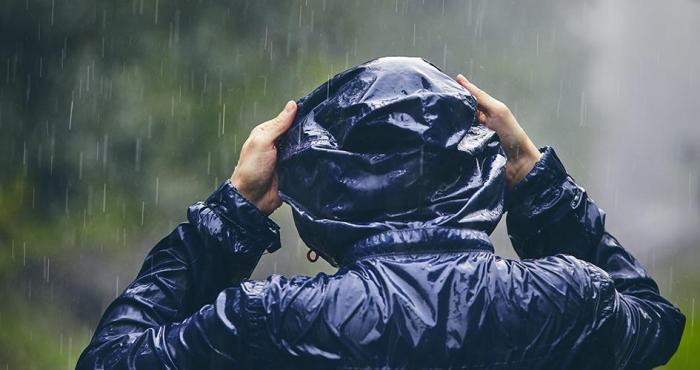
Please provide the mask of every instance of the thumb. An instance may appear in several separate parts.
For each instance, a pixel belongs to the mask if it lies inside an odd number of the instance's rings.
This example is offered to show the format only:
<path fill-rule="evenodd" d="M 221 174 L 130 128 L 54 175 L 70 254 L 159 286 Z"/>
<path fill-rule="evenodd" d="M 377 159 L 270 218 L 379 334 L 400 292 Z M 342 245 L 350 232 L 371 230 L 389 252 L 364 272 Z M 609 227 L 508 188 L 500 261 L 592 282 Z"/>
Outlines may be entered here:
<path fill-rule="evenodd" d="M 263 140 L 267 142 L 273 142 L 290 127 L 296 114 L 297 106 L 294 101 L 289 101 L 286 105 L 282 112 L 281 112 L 274 118 L 259 125 L 258 128 L 259 132 L 264 136 Z"/>

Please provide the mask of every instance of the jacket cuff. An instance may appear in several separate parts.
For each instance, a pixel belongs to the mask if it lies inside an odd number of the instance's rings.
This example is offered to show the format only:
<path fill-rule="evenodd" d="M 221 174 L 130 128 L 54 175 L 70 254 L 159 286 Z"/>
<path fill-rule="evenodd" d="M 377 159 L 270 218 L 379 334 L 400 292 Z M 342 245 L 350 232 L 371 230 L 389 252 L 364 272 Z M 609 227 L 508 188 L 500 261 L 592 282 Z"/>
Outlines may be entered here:
<path fill-rule="evenodd" d="M 510 210 L 515 207 L 524 203 L 533 196 L 542 193 L 546 190 L 560 185 L 566 180 L 568 176 L 563 164 L 552 147 L 546 146 L 539 149 L 542 155 L 534 167 L 525 177 L 506 193 L 506 209 Z"/>
<path fill-rule="evenodd" d="M 206 201 L 206 205 L 220 217 L 236 228 L 238 233 L 243 237 L 252 240 L 255 244 L 263 246 L 269 252 L 273 252 L 280 248 L 280 241 L 279 226 L 265 215 L 253 204 L 237 191 L 228 178 L 209 197 Z"/>
<path fill-rule="evenodd" d="M 570 254 L 587 261 L 593 245 L 600 240 L 604 222 L 604 215 L 587 196 L 585 190 L 577 185 L 573 179 L 566 172 L 563 165 L 552 148 L 546 147 L 541 150 L 543 155 L 533 169 L 522 182 L 517 184 L 507 196 L 508 213 L 506 221 L 509 235 L 514 249 L 521 258 L 535 258 L 559 253 Z"/>

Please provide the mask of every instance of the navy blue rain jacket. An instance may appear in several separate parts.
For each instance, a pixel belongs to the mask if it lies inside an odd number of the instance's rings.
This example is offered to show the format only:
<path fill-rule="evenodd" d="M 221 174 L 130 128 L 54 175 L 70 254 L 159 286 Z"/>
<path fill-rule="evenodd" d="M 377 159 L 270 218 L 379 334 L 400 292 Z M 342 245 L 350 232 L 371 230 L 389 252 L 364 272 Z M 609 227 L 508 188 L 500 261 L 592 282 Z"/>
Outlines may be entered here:
<path fill-rule="evenodd" d="M 494 133 L 474 124 L 475 99 L 429 63 L 413 58 L 382 58 L 343 72 L 299 102 L 299 112 L 291 130 L 279 141 L 280 194 L 292 207 L 297 229 L 308 246 L 340 269 L 333 275 L 283 277 L 274 275 L 263 281 L 247 280 L 263 253 L 280 248 L 279 227 L 236 191 L 227 180 L 205 201 L 189 207 L 187 221 L 158 243 L 148 255 L 135 281 L 107 308 L 91 342 L 80 357 L 77 369 L 241 369 L 424 368 L 495 369 L 648 369 L 668 361 L 679 343 L 685 320 L 680 311 L 661 296 L 653 279 L 605 228 L 605 214 L 569 176 L 552 148 L 546 147 L 534 169 L 512 189 L 506 191 L 503 179 L 505 160 Z M 495 256 L 488 236 L 506 210 L 508 232 L 521 261 Z"/>

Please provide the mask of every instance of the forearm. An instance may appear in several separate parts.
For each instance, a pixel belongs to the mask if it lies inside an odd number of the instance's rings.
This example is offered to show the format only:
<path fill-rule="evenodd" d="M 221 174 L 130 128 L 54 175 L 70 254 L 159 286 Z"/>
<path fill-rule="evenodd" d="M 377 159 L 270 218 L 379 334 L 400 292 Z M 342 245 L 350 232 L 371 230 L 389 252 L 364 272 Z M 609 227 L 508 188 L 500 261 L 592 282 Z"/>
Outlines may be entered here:
<path fill-rule="evenodd" d="M 522 258 L 535 258 L 562 253 L 571 255 L 600 267 L 611 275 L 614 280 L 619 276 L 627 280 L 632 279 L 636 282 L 652 284 L 648 274 L 631 254 L 619 245 L 615 239 L 605 230 L 605 213 L 588 196 L 585 190 L 576 184 L 572 177 L 568 174 L 552 148 L 544 148 L 542 157 L 526 177 L 507 194 L 507 205 L 508 209 L 507 222 L 508 230 L 515 249 Z M 625 281 L 615 281 L 619 288 L 624 288 Z"/>
<path fill-rule="evenodd" d="M 146 364 L 160 363 L 165 367 L 175 356 L 165 348 L 177 350 L 178 338 L 188 335 L 193 338 L 184 353 L 185 359 L 195 355 L 186 354 L 196 347 L 212 342 L 197 331 L 204 325 L 210 325 L 220 317 L 211 313 L 225 308 L 210 305 L 222 290 L 239 282 L 249 276 L 265 249 L 273 250 L 279 247 L 278 227 L 238 193 L 227 181 L 204 202 L 200 202 L 189 208 L 188 215 L 189 223 L 179 225 L 170 235 L 159 242 L 148 255 L 136 279 L 107 309 L 90 344 L 81 357 L 80 363 L 88 368 L 99 363 L 116 363 L 120 361 L 142 361 Z M 235 327 L 226 329 L 225 322 L 222 330 L 237 334 Z"/>
<path fill-rule="evenodd" d="M 621 368 L 649 368 L 666 362 L 676 349 L 684 326 L 684 317 L 674 306 L 661 296 L 656 283 L 641 265 L 605 228 L 605 214 L 588 196 L 584 189 L 578 186 L 565 170 L 553 151 L 549 147 L 533 170 L 509 194 L 508 230 L 515 249 L 522 258 L 537 258 L 557 254 L 568 254 L 598 266 L 612 279 L 614 286 L 609 303 L 602 306 L 600 314 L 606 317 L 601 330 L 607 331 L 606 339 L 612 342 L 604 344 L 613 347 L 617 362 Z"/>
<path fill-rule="evenodd" d="M 202 239 L 203 247 L 213 256 L 223 261 L 224 265 L 221 277 L 229 283 L 237 283 L 250 277 L 264 251 L 273 252 L 280 248 L 279 226 L 271 220 L 234 188 L 230 180 L 226 180 L 205 202 L 199 202 L 190 207 L 188 211 L 188 222 L 195 227 Z"/>
<path fill-rule="evenodd" d="M 77 365 L 77 369 L 186 369 L 201 368 L 214 369 L 243 368 L 246 361 L 246 338 L 245 307 L 247 298 L 240 288 L 230 288 L 221 292 L 213 303 L 205 305 L 188 317 L 179 321 L 156 326 L 144 324 L 142 330 L 132 330 L 125 332 L 119 329 L 128 326 L 133 327 L 137 321 L 135 317 L 127 318 L 112 322 L 111 329 L 106 332 L 101 339 L 90 346 L 82 355 Z"/>
<path fill-rule="evenodd" d="M 591 260 L 596 253 L 592 253 L 604 233 L 604 214 L 588 197 L 584 189 L 578 186 L 568 174 L 552 148 L 546 147 L 541 150 L 542 155 L 530 172 L 506 194 L 506 199 L 508 232 L 515 250 L 521 258 L 536 258 L 559 253 L 569 254 L 597 265 L 596 261 Z"/>

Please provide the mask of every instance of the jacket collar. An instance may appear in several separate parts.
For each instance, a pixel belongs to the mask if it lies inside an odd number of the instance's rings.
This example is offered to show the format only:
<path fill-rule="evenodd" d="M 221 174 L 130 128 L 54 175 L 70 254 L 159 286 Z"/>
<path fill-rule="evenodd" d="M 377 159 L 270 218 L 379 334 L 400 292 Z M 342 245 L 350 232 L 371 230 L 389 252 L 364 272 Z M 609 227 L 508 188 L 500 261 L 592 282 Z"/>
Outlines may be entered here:
<path fill-rule="evenodd" d="M 485 232 L 467 229 L 440 227 L 431 228 L 403 229 L 386 231 L 361 240 L 355 243 L 341 261 L 340 265 L 345 266 L 363 257 L 375 255 L 382 255 L 416 253 L 446 253 L 464 251 L 485 251 L 493 253 L 494 249 L 488 236 Z"/>

